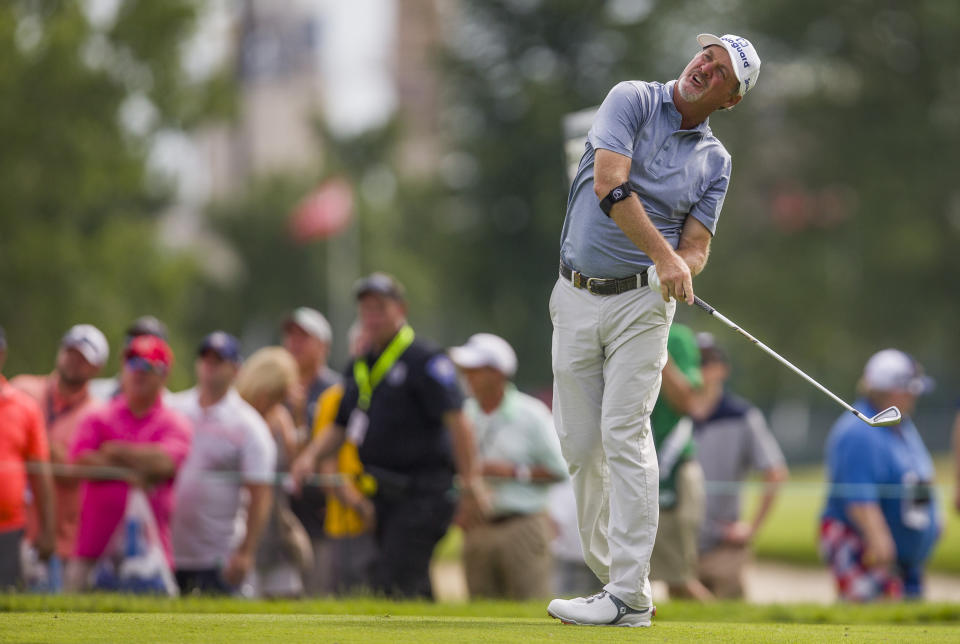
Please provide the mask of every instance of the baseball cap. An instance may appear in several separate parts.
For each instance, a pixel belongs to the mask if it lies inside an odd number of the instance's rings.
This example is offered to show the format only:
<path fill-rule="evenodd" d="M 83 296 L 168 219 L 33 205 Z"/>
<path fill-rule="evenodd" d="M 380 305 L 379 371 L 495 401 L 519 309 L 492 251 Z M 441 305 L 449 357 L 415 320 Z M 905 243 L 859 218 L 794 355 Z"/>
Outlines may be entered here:
<path fill-rule="evenodd" d="M 865 389 L 875 391 L 881 391 L 904 390 L 916 396 L 932 392 L 935 384 L 933 379 L 925 375 L 922 367 L 914 358 L 902 351 L 893 348 L 880 351 L 874 354 L 865 365 L 862 382 Z"/>
<path fill-rule="evenodd" d="M 716 342 L 714 335 L 708 332 L 700 332 L 696 334 L 696 341 L 701 357 L 701 364 L 706 364 L 712 362 L 730 363 L 726 353 Z"/>
<path fill-rule="evenodd" d="M 451 348 L 449 352 L 452 360 L 457 366 L 468 369 L 486 367 L 491 367 L 499 371 L 509 378 L 515 374 L 517 367 L 517 358 L 515 352 L 507 341 L 497 335 L 486 333 L 479 333 L 470 337 L 464 345 Z"/>
<path fill-rule="evenodd" d="M 165 372 L 173 363 L 173 353 L 169 346 L 163 338 L 153 335 L 141 335 L 135 337 L 131 340 L 124 353 L 125 360 L 139 359 L 149 364 L 155 368 L 162 368 Z"/>
<path fill-rule="evenodd" d="M 720 37 L 707 33 L 698 35 L 697 39 L 701 47 L 705 48 L 710 45 L 716 45 L 724 47 L 729 54 L 734 71 L 740 83 L 738 95 L 743 96 L 756 84 L 759 74 L 761 63 L 758 53 L 750 41 L 745 38 L 731 34 L 726 34 Z"/>
<path fill-rule="evenodd" d="M 358 299 L 367 294 L 377 294 L 402 301 L 405 299 L 405 287 L 391 275 L 381 272 L 374 272 L 368 276 L 360 279 L 354 284 L 354 295 Z"/>
<path fill-rule="evenodd" d="M 324 342 L 328 343 L 332 341 L 332 332 L 330 324 L 324 316 L 317 310 L 307 307 L 299 307 L 288 316 L 284 322 L 284 329 L 293 324 L 297 326 L 310 335 Z"/>
<path fill-rule="evenodd" d="M 165 324 L 155 317 L 151 315 L 144 315 L 133 321 L 126 331 L 127 338 L 131 338 L 142 335 L 151 335 L 159 337 L 166 340 L 168 336 Z"/>
<path fill-rule="evenodd" d="M 78 324 L 70 328 L 63 337 L 61 341 L 61 347 L 73 348 L 80 352 L 91 365 L 102 367 L 106 362 L 109 356 L 109 346 L 106 338 L 102 332 L 94 326 L 89 324 Z"/>
<path fill-rule="evenodd" d="M 239 340 L 234 336 L 221 330 L 217 330 L 204 337 L 199 346 L 196 355 L 201 356 L 208 351 L 213 351 L 223 360 L 239 364 L 242 360 Z"/>

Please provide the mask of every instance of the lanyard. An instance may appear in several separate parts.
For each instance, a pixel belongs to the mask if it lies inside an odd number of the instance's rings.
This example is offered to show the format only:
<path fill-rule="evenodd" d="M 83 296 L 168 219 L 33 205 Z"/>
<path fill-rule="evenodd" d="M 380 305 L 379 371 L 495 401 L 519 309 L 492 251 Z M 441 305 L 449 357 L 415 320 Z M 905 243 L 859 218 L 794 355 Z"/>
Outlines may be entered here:
<path fill-rule="evenodd" d="M 358 405 L 363 412 L 369 408 L 373 392 L 386 374 L 393 366 L 406 349 L 411 345 L 414 340 L 415 335 L 411 326 L 405 324 L 399 331 L 376 361 L 371 369 L 363 358 L 359 358 L 354 364 L 353 375 L 358 387 L 359 393 Z"/>

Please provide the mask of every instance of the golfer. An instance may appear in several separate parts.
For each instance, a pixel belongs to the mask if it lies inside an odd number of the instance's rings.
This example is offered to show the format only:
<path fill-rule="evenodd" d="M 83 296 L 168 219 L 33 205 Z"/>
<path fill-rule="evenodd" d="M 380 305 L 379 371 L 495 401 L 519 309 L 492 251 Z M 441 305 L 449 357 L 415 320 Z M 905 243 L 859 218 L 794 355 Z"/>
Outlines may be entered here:
<path fill-rule="evenodd" d="M 702 34 L 697 38 L 701 48 L 676 80 L 666 83 L 631 81 L 616 84 L 597 111 L 569 197 L 561 241 L 560 277 L 553 290 L 549 306 L 553 325 L 554 419 L 575 490 L 580 534 L 585 560 L 604 585 L 604 590 L 593 597 L 551 601 L 548 612 L 565 623 L 649 626 L 653 610 L 649 579 L 649 561 L 658 527 L 658 469 L 649 418 L 660 387 L 668 333 L 678 299 L 693 304 L 692 277 L 703 270 L 731 174 L 731 156 L 711 132 L 707 119 L 715 110 L 732 108 L 756 83 L 761 62 L 754 47 L 744 37 Z"/>

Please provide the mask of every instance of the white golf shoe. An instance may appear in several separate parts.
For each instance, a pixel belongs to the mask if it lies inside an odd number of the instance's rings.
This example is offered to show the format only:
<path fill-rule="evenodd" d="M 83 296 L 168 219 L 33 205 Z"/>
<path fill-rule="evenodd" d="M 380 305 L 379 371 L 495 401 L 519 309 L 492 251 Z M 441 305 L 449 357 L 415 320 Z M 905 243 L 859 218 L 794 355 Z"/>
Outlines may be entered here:
<path fill-rule="evenodd" d="M 651 623 L 651 618 L 655 613 L 654 607 L 643 610 L 634 609 L 628 606 L 618 598 L 604 590 L 597 594 L 586 598 L 577 598 L 569 600 L 559 599 L 552 600 L 548 606 L 548 614 L 565 624 L 580 625 L 604 625 L 634 627 L 649 627 Z"/>

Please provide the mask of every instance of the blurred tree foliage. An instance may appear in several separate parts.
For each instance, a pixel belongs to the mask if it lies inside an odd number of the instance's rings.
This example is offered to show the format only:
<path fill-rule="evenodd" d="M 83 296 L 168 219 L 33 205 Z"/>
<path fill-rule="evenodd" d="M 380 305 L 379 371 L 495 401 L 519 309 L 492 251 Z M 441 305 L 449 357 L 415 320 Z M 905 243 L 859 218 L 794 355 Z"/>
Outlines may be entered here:
<path fill-rule="evenodd" d="M 7 373 L 50 370 L 59 338 L 73 323 L 88 322 L 99 326 L 111 341 L 114 367 L 124 327 L 137 315 L 152 312 L 176 327 L 184 315 L 183 291 L 196 274 L 191 261 L 167 253 L 158 247 L 155 217 L 168 203 L 168 189 L 148 180 L 146 160 L 151 135 L 165 128 L 189 128 L 207 115 L 227 113 L 231 101 L 220 78 L 199 82 L 188 79 L 180 64 L 181 46 L 192 31 L 199 4 L 193 0 L 123 0 L 111 20 L 94 21 L 83 10 L 84 3 L 68 0 L 12 0 L 0 3 L 0 131 L 4 158 L 0 170 L 0 322 L 7 330 L 10 347 Z"/>
<path fill-rule="evenodd" d="M 696 281 L 699 294 L 839 392 L 850 395 L 864 361 L 875 350 L 894 345 L 914 353 L 941 380 L 941 397 L 955 393 L 960 299 L 955 280 L 960 271 L 960 194 L 956 180 L 960 164 L 960 75 L 952 61 L 953 40 L 960 29 L 960 4 L 947 2 L 792 2 L 781 0 L 750 4 L 742 0 L 693 1 L 464 0 L 443 52 L 447 96 L 445 133 L 453 152 L 445 159 L 450 208 L 438 214 L 436 226 L 446 232 L 442 278 L 449 307 L 443 312 L 465 331 L 491 330 L 509 337 L 520 353 L 522 382 L 547 384 L 550 380 L 547 299 L 553 283 L 567 191 L 564 172 L 562 118 L 566 113 L 596 105 L 615 83 L 626 78 L 665 81 L 675 78 L 696 51 L 697 32 L 746 34 L 757 46 L 765 62 L 757 88 L 733 111 L 712 116 L 711 126 L 733 155 L 735 170 L 708 268 Z M 802 382 L 695 309 L 677 317 L 699 329 L 714 331 L 734 353 L 740 389 L 766 403 L 782 395 L 820 400 Z"/>
<path fill-rule="evenodd" d="M 406 177 L 397 171 L 397 155 L 401 126 L 397 119 L 357 135 L 339 135 L 317 120 L 315 126 L 316 144 L 321 156 L 317 168 L 300 176 L 268 176 L 254 181 L 248 190 L 210 206 L 206 222 L 216 236 L 227 243 L 243 267 L 228 283 L 198 282 L 192 290 L 189 324 L 194 338 L 214 328 L 224 328 L 240 335 L 246 348 L 252 348 L 280 340 L 281 320 L 296 306 L 312 306 L 324 312 L 335 329 L 332 364 L 339 367 L 347 358 L 346 331 L 356 315 L 351 289 L 356 278 L 378 269 L 395 274 L 408 288 L 411 320 L 426 337 L 446 338 L 441 290 L 444 269 L 430 249 L 437 237 L 428 230 L 437 196 L 433 184 Z M 331 179 L 344 179 L 353 189 L 353 210 L 351 226 L 325 239 L 298 239 L 290 230 L 291 215 L 304 198 Z"/>

